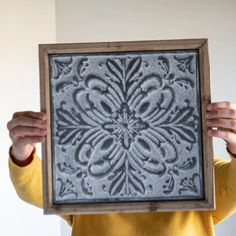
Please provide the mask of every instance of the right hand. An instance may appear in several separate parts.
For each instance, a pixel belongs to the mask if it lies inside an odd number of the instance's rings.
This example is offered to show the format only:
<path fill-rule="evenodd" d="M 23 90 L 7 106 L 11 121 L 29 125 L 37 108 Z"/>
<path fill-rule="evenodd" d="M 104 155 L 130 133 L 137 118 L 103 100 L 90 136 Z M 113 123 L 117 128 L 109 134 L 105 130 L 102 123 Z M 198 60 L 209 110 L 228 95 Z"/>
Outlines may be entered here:
<path fill-rule="evenodd" d="M 27 111 L 18 112 L 14 113 L 12 119 L 7 123 L 7 127 L 9 131 L 9 135 L 12 141 L 12 145 L 11 154 L 18 160 L 22 161 L 28 158 L 32 152 L 34 147 L 36 143 L 42 142 L 46 139 L 47 127 L 46 114 L 39 112 Z"/>

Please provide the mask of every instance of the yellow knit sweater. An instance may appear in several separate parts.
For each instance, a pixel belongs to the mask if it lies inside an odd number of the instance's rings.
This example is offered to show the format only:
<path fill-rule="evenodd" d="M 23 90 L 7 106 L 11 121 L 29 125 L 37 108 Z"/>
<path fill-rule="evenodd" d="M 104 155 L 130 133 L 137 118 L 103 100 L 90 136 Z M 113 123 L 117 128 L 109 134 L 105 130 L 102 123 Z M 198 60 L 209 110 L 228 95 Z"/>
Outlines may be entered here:
<path fill-rule="evenodd" d="M 231 157 L 231 162 L 219 158 L 215 158 L 214 160 L 216 180 L 216 211 L 201 211 L 154 213 L 111 214 L 66 216 L 62 216 L 72 227 L 72 236 L 157 236 L 210 236 L 214 235 L 214 225 L 220 222 L 236 211 L 236 159 Z M 16 165 L 9 158 L 10 175 L 16 191 L 20 198 L 29 203 L 42 208 L 42 186 L 41 161 L 35 154 L 33 161 L 27 167 L 20 167 Z"/>

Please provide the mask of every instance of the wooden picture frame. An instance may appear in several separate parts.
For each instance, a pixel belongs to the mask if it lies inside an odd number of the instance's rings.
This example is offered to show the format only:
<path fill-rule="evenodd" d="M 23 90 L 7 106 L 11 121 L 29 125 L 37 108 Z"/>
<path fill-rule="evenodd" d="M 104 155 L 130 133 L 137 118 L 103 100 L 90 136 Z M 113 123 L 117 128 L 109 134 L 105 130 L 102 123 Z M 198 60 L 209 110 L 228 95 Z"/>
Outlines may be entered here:
<path fill-rule="evenodd" d="M 44 213 L 49 214 L 89 214 L 93 213 L 196 210 L 211 210 L 215 207 L 212 139 L 206 135 L 207 126 L 205 113 L 207 105 L 210 101 L 210 81 L 207 39 L 181 39 L 175 40 L 117 42 L 93 43 L 53 44 L 39 44 L 40 71 L 41 111 L 46 112 L 48 123 L 48 133 L 46 141 L 43 145 L 43 179 Z"/>

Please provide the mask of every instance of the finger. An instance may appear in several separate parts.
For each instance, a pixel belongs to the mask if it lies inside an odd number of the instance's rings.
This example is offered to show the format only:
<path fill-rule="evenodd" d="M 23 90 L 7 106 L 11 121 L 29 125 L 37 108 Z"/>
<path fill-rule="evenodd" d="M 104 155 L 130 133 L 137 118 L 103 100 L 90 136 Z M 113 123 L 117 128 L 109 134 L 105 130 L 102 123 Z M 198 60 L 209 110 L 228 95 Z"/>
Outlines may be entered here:
<path fill-rule="evenodd" d="M 236 133 L 236 131 L 228 129 L 222 128 L 218 128 L 218 130 L 224 131 L 228 131 L 234 133 Z M 226 140 L 223 141 L 228 142 Z"/>
<path fill-rule="evenodd" d="M 236 131 L 236 120 L 232 119 L 209 119 L 211 120 L 207 120 L 207 124 L 209 127 L 213 127 L 218 129 L 221 128 L 228 129 Z"/>
<path fill-rule="evenodd" d="M 19 147 L 23 147 L 30 144 L 33 146 L 37 143 L 41 143 L 45 141 L 46 137 L 44 136 L 29 136 L 31 137 L 26 136 L 25 137 L 21 137 L 15 140 L 14 145 L 16 148 Z"/>
<path fill-rule="evenodd" d="M 226 128 L 218 127 L 220 128 L 216 128 L 219 130 L 224 131 L 229 131 L 235 133 L 236 133 L 236 131 L 234 130 L 233 130 Z"/>
<path fill-rule="evenodd" d="M 47 129 L 43 129 L 31 127 L 24 127 L 18 126 L 14 128 L 9 132 L 11 138 L 14 139 L 19 137 L 30 136 L 45 136 L 47 132 Z"/>
<path fill-rule="evenodd" d="M 221 109 L 231 109 L 236 110 L 236 104 L 230 103 L 232 102 L 224 101 L 222 102 L 217 102 L 208 104 L 207 109 L 209 111 Z"/>
<path fill-rule="evenodd" d="M 236 119 L 236 110 L 234 109 L 220 109 L 216 110 L 208 111 L 206 113 L 206 118 L 209 119 L 223 118 L 230 119 Z"/>
<path fill-rule="evenodd" d="M 37 119 L 45 120 L 46 118 L 46 114 L 42 112 L 25 111 L 24 111 L 19 111 L 21 112 L 16 112 L 13 114 L 13 118 L 21 117 L 21 116 L 25 117 L 29 117 Z"/>
<path fill-rule="evenodd" d="M 232 132 L 229 131 L 219 130 L 208 129 L 207 134 L 212 137 L 217 137 L 223 139 L 227 142 L 230 143 L 235 143 L 236 145 L 236 134 Z"/>
<path fill-rule="evenodd" d="M 17 117 L 13 119 L 9 122 L 8 121 L 7 127 L 9 131 L 12 129 L 13 129 L 18 126 L 35 127 L 42 128 L 46 128 L 47 124 L 46 120 L 37 119 L 28 117 L 20 116 L 18 117 Z"/>

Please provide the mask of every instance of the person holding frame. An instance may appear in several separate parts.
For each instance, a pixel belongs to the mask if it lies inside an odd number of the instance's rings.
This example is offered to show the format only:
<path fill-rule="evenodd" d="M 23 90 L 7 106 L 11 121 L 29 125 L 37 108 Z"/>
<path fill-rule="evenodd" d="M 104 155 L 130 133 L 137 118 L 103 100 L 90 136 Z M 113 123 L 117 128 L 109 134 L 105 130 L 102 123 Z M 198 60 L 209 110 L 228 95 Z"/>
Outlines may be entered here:
<path fill-rule="evenodd" d="M 221 222 L 236 211 L 236 112 L 236 104 L 229 102 L 217 102 L 208 104 L 206 113 L 208 129 L 206 134 L 212 137 L 217 137 L 226 141 L 226 148 L 231 158 L 231 161 L 224 160 L 218 157 L 214 157 L 216 201 L 216 209 L 212 211 L 187 211 L 171 212 L 145 213 L 105 214 L 83 215 L 74 215 L 62 216 L 72 227 L 72 236 L 111 235 L 122 236 L 120 235 L 139 236 L 146 235 L 150 236 L 155 235 L 168 236 L 173 235 L 180 236 L 214 236 L 214 225 Z M 41 208 L 43 204 L 42 193 L 42 185 L 41 160 L 36 154 L 35 144 L 44 142 L 47 131 L 47 125 L 46 114 L 39 112 L 24 111 L 14 113 L 12 119 L 8 122 L 7 126 L 12 143 L 9 152 L 9 163 L 10 175 L 14 186 L 19 197 L 25 201 L 31 204 Z"/>

